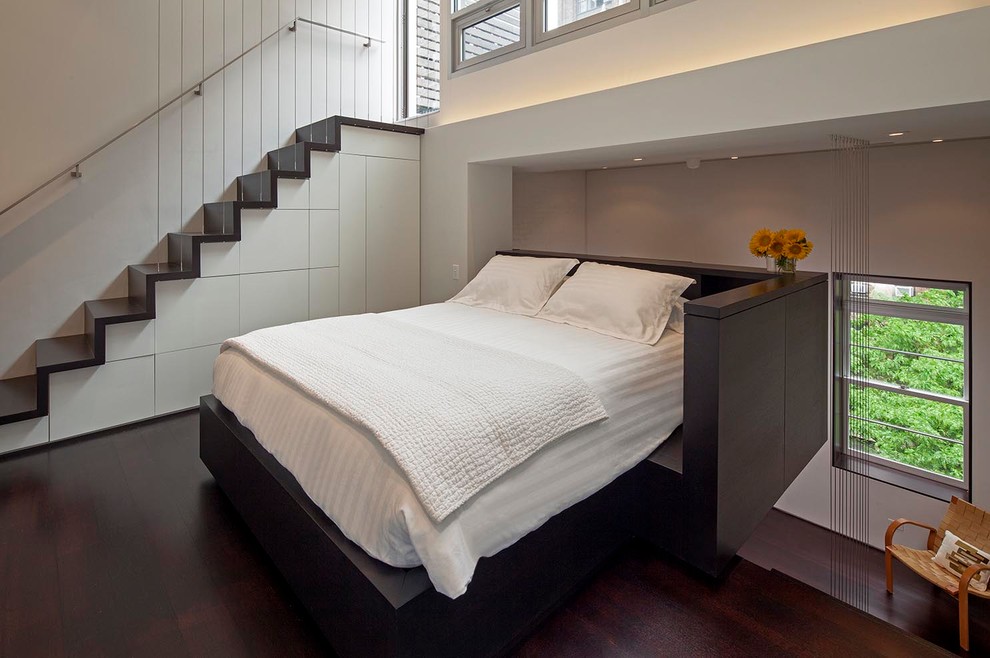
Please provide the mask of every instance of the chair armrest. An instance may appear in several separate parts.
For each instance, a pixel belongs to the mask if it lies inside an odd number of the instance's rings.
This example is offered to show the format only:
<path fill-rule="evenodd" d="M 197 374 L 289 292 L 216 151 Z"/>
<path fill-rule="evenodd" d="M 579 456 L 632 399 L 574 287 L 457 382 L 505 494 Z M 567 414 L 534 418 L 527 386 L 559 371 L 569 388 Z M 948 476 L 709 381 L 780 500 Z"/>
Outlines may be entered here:
<path fill-rule="evenodd" d="M 927 550 L 933 550 L 934 546 L 934 540 L 937 532 L 936 528 L 926 524 L 908 519 L 900 518 L 892 522 L 888 527 L 885 537 L 885 547 L 889 547 L 892 543 L 895 532 L 903 525 L 911 525 L 926 529 L 929 531 L 927 542 Z"/>
<path fill-rule="evenodd" d="M 960 578 L 960 593 L 964 592 L 968 592 L 970 581 L 981 571 L 990 570 L 990 565 L 972 565 L 964 571 Z"/>

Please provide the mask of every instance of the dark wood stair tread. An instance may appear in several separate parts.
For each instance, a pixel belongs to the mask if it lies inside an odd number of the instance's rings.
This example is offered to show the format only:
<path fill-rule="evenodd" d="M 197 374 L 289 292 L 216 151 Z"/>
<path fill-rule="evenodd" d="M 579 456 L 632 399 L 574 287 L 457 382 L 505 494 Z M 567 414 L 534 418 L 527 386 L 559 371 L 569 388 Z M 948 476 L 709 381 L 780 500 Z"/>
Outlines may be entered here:
<path fill-rule="evenodd" d="M 308 169 L 309 159 L 306 152 L 306 142 L 298 142 L 267 153 L 267 161 L 268 169 L 282 177 L 308 177 Z"/>
<path fill-rule="evenodd" d="M 27 420 L 37 409 L 37 375 L 32 375 L 9 379 L 0 380 L 0 417 L 19 417 L 24 415 Z"/>
<path fill-rule="evenodd" d="M 422 135 L 426 130 L 417 127 L 398 124 L 391 124 L 337 115 L 296 129 L 295 136 L 297 142 L 311 142 L 315 150 L 339 150 L 340 126 L 348 126 L 365 128 L 416 135 Z"/>
<path fill-rule="evenodd" d="M 88 301 L 84 304 L 88 313 L 95 319 L 112 320 L 126 317 L 139 316 L 146 314 L 146 307 L 142 301 L 127 297 L 93 300 Z"/>
<path fill-rule="evenodd" d="M 36 363 L 39 370 L 43 369 L 56 371 L 63 366 L 79 365 L 95 361 L 95 355 L 89 339 L 85 334 L 74 335 L 40 340 L 36 341 Z"/>
<path fill-rule="evenodd" d="M 218 232 L 172 232 L 168 234 L 183 238 L 198 239 L 202 242 L 217 242 L 234 241 L 238 238 L 232 233 Z"/>
<path fill-rule="evenodd" d="M 192 268 L 186 267 L 179 263 L 150 263 L 148 264 L 129 265 L 128 267 L 142 274 L 149 275 L 163 275 L 161 276 L 174 275 L 189 274 L 193 272 Z"/>

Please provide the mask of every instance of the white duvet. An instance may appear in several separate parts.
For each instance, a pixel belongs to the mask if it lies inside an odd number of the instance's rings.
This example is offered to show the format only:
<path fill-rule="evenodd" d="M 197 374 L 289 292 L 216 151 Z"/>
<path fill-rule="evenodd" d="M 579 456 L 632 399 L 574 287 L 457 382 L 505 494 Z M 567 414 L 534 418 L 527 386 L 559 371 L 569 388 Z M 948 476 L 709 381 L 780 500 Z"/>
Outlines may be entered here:
<path fill-rule="evenodd" d="M 465 592 L 478 560 L 507 547 L 557 513 L 594 493 L 647 456 L 682 422 L 682 335 L 667 331 L 656 346 L 646 346 L 539 319 L 448 303 L 394 312 L 385 316 L 472 342 L 555 364 L 581 376 L 601 400 L 609 418 L 557 439 L 489 485 L 438 524 L 430 518 L 398 464 L 366 428 L 339 415 L 233 349 L 222 352 L 214 367 L 214 394 L 296 478 L 305 491 L 350 539 L 375 558 L 397 567 L 425 566 L 436 589 L 453 598 Z"/>
<path fill-rule="evenodd" d="M 439 523 L 478 492 L 551 441 L 607 417 L 600 400 L 581 377 L 558 365 L 460 338 L 380 314 L 365 314 L 304 322 L 260 330 L 226 341 L 220 351 L 236 350 L 304 394 L 357 425 L 367 429 L 399 465 L 430 518 Z"/>

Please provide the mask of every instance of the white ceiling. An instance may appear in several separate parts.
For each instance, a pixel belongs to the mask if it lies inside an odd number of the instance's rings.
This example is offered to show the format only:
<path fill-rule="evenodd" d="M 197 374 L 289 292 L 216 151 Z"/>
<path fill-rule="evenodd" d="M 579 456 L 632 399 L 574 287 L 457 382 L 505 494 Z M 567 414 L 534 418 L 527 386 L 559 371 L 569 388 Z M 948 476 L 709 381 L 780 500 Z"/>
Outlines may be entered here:
<path fill-rule="evenodd" d="M 826 150 L 831 147 L 831 135 L 841 135 L 869 140 L 873 145 L 920 143 L 938 139 L 947 141 L 990 136 L 990 102 L 980 102 L 826 121 L 641 143 L 495 160 L 487 163 L 514 166 L 523 171 L 540 172 L 645 166 L 685 162 L 689 159 L 711 160 Z M 902 137 L 890 137 L 889 132 L 905 131 Z"/>

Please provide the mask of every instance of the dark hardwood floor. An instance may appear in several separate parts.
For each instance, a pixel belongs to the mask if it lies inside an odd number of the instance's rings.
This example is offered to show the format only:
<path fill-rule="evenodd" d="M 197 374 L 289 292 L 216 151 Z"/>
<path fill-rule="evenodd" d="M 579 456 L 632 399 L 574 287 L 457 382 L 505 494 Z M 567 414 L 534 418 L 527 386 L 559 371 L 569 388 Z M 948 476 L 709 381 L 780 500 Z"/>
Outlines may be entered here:
<path fill-rule="evenodd" d="M 865 557 L 869 583 L 868 596 L 869 614 L 960 655 L 967 655 L 958 646 L 958 603 L 952 598 L 914 574 L 899 562 L 894 562 L 894 595 L 888 595 L 886 591 L 883 553 L 878 550 L 856 550 L 856 555 Z M 827 593 L 831 590 L 831 533 L 827 530 L 774 509 L 763 521 L 757 531 L 740 552 L 741 557 L 765 568 L 779 571 Z M 970 597 L 971 648 L 968 656 L 990 656 L 990 600 Z"/>
<path fill-rule="evenodd" d="M 199 462 L 197 414 L 188 413 L 0 459 L 0 653 L 4 656 L 318 656 L 331 651 Z M 936 647 L 855 610 L 787 576 L 741 560 L 723 582 L 711 582 L 644 545 L 634 544 L 616 556 L 579 594 L 535 631 L 515 652 L 521 656 L 558 656 L 941 655 Z M 828 556 L 811 544 L 823 543 L 821 529 L 783 515 L 772 514 L 746 549 L 752 559 L 815 584 L 828 583 Z M 954 650 L 955 617 L 952 603 L 899 571 L 898 595 L 879 600 L 873 613 Z M 974 655 L 988 646 L 987 625 L 977 621 L 973 627 Z"/>

